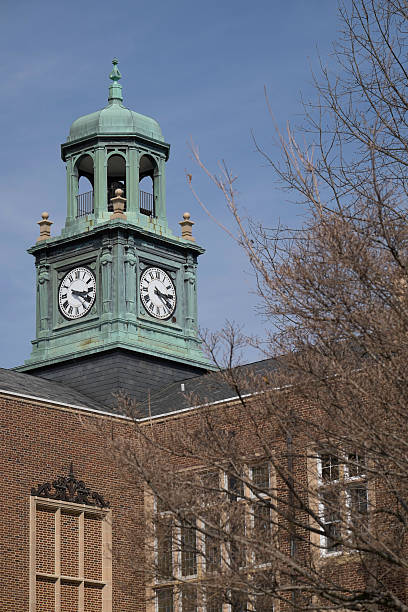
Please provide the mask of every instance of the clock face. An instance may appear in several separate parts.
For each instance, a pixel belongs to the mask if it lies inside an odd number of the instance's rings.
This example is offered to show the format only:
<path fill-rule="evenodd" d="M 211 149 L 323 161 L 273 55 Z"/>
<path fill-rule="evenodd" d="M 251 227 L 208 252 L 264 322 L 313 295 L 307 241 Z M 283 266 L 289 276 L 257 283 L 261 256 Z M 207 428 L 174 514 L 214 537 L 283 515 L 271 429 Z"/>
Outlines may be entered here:
<path fill-rule="evenodd" d="M 152 316 L 158 319 L 168 319 L 174 313 L 176 305 L 176 293 L 174 285 L 168 274 L 160 268 L 154 267 L 149 267 L 143 273 L 140 282 L 140 294 L 142 302 L 148 313 Z"/>
<path fill-rule="evenodd" d="M 68 319 L 77 319 L 86 315 L 91 309 L 96 297 L 96 283 L 94 275 L 88 268 L 82 267 L 77 267 L 68 272 L 63 279 L 60 285 L 58 297 L 60 312 Z"/>

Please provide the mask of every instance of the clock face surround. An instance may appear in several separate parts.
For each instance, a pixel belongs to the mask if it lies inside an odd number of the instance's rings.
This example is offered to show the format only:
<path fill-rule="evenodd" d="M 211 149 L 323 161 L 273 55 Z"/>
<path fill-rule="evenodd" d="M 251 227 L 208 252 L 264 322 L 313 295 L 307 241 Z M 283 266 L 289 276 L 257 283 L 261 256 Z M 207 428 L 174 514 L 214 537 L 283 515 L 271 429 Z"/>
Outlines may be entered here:
<path fill-rule="evenodd" d="M 96 282 L 94 274 L 87 267 L 76 267 L 66 274 L 61 282 L 59 289 L 58 296 L 59 309 L 64 317 L 70 320 L 78 319 L 86 315 L 90 310 L 95 302 L 96 292 Z"/>
<path fill-rule="evenodd" d="M 176 293 L 173 281 L 165 271 L 157 267 L 149 267 L 142 273 L 140 283 L 140 296 L 143 304 L 149 315 L 155 318 L 163 320 L 170 318 L 174 313 L 176 306 Z"/>

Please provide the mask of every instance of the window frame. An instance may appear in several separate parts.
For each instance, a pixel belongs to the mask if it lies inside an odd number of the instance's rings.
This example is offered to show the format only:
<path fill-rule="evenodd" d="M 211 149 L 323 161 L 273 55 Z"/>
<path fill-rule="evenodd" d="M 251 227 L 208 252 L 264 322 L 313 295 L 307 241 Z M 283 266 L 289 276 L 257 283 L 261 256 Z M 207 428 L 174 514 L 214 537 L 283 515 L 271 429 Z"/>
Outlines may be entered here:
<path fill-rule="evenodd" d="M 147 610 L 159 612 L 157 593 L 164 589 L 172 589 L 173 597 L 173 612 L 183 612 L 183 588 L 197 588 L 197 611 L 206 612 L 206 592 L 209 587 L 202 581 L 203 573 L 207 571 L 206 566 L 206 554 L 207 548 L 206 535 L 201 531 L 205 530 L 206 512 L 213 506 L 204 499 L 202 516 L 196 518 L 197 522 L 196 531 L 196 574 L 184 575 L 182 569 L 182 528 L 178 520 L 174 520 L 174 516 L 171 510 L 158 510 L 158 499 L 150 490 L 145 497 L 152 499 L 150 507 L 154 514 L 159 515 L 163 518 L 167 515 L 173 519 L 173 544 L 172 548 L 173 570 L 172 578 L 159 580 L 153 577 L 153 582 L 147 586 L 147 592 L 153 595 L 152 605 L 147 605 Z M 270 493 L 264 492 L 254 493 L 248 481 L 253 478 L 253 469 L 259 465 L 266 464 L 268 477 L 268 491 L 273 491 L 274 475 L 271 462 L 267 458 L 255 457 L 243 462 L 242 485 L 238 486 L 236 493 L 231 485 L 229 471 L 220 467 L 218 474 L 219 490 L 229 497 L 231 502 L 242 508 L 245 531 L 253 527 L 254 516 L 251 511 L 252 503 L 257 504 L 270 497 Z M 268 567 L 271 563 L 259 563 L 255 565 L 252 558 L 253 554 L 246 549 L 244 553 L 244 565 L 239 566 L 238 570 L 251 572 L 255 569 Z M 230 552 L 228 543 L 218 542 L 219 564 L 230 563 Z M 158 563 L 158 551 L 156 534 L 154 530 L 154 559 L 156 567 Z M 221 602 L 222 612 L 232 612 L 231 603 Z M 272 540 L 274 536 L 274 531 L 272 523 L 273 508 L 269 507 L 271 526 L 270 531 Z M 215 476 L 215 471 L 209 470 L 210 477 Z M 255 612 L 254 604 L 249 604 Z M 208 471 L 202 470 L 203 475 Z"/>
<path fill-rule="evenodd" d="M 317 488 L 318 514 L 322 523 L 327 524 L 325 518 L 325 505 L 321 495 L 323 491 L 337 490 L 338 500 L 338 513 L 340 517 L 338 521 L 341 538 L 351 534 L 350 526 L 351 522 L 351 513 L 352 499 L 350 490 L 359 488 L 359 485 L 363 485 L 366 495 L 367 512 L 365 513 L 368 521 L 370 505 L 370 494 L 367 477 L 366 468 L 366 457 L 357 453 L 345 452 L 340 449 L 337 453 L 326 451 L 324 448 L 317 451 L 316 459 L 317 477 Z M 325 455 L 337 456 L 337 463 L 338 477 L 329 481 L 323 480 L 323 470 L 321 457 Z M 340 542 L 339 549 L 329 550 L 327 546 L 327 536 L 322 533 L 319 536 L 320 557 L 332 557 L 353 552 L 352 548 L 346 551 Z M 350 476 L 349 463 L 351 456 L 359 457 L 363 457 L 361 464 L 364 468 L 361 473 Z"/>
<path fill-rule="evenodd" d="M 84 612 L 84 589 L 87 584 L 99 586 L 102 592 L 102 601 L 101 612 L 112 612 L 112 513 L 110 509 L 34 496 L 30 496 L 30 536 L 29 569 L 30 582 L 29 587 L 29 612 L 37 612 L 37 578 L 50 579 L 55 585 L 55 610 L 60 610 L 60 592 L 61 582 L 68 582 L 78 585 L 79 589 L 78 604 L 78 612 Z M 86 515 L 100 517 L 101 521 L 102 551 L 102 580 L 95 580 L 84 577 L 84 539 L 83 522 Z M 61 573 L 60 531 L 61 515 L 63 511 L 79 516 L 78 571 L 78 576 L 67 576 Z M 37 510 L 50 510 L 55 513 L 55 529 L 54 548 L 55 558 L 54 575 L 46 572 L 37 571 Z"/>

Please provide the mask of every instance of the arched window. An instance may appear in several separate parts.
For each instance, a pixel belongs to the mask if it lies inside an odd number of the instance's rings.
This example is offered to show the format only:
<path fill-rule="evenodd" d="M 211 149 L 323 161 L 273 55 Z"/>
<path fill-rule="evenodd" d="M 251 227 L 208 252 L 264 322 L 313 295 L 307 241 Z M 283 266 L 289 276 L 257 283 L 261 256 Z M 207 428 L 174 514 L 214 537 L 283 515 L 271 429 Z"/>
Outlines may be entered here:
<path fill-rule="evenodd" d="M 94 166 L 92 157 L 89 155 L 83 155 L 76 164 L 76 170 L 78 178 L 78 189 L 76 198 L 77 200 L 77 217 L 85 216 L 94 212 L 94 195 L 93 191 L 94 187 Z"/>
<path fill-rule="evenodd" d="M 141 213 L 151 217 L 155 217 L 155 208 L 154 204 L 155 186 L 157 170 L 157 167 L 153 159 L 147 155 L 143 155 L 140 160 L 139 169 L 139 208 Z"/>
<path fill-rule="evenodd" d="M 115 195 L 115 190 L 119 188 L 123 190 L 123 197 L 126 198 L 126 163 L 124 157 L 123 156 L 116 154 L 109 156 L 107 170 L 107 192 L 108 210 L 113 211 L 111 200 Z M 126 203 L 125 205 L 125 211 L 126 209 Z"/>

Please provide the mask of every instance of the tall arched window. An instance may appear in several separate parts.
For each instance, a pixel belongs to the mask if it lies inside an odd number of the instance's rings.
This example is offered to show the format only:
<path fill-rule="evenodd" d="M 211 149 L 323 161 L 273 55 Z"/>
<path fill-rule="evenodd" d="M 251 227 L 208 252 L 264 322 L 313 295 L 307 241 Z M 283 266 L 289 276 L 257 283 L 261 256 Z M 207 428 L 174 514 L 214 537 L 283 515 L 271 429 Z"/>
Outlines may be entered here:
<path fill-rule="evenodd" d="M 89 155 L 83 155 L 76 164 L 76 170 L 78 178 L 78 187 L 76 199 L 77 201 L 77 217 L 85 216 L 94 212 L 94 165 L 92 157 Z"/>
<path fill-rule="evenodd" d="M 155 216 L 154 195 L 155 197 L 155 186 L 157 171 L 157 167 L 154 160 L 148 155 L 141 156 L 139 167 L 139 209 L 142 214 L 153 217 Z"/>
<path fill-rule="evenodd" d="M 119 188 L 123 190 L 123 197 L 126 198 L 126 163 L 124 157 L 117 154 L 113 154 L 108 158 L 107 173 L 107 192 L 108 210 L 113 211 L 111 200 L 115 195 L 115 190 Z M 126 203 L 125 205 L 125 211 L 126 209 Z"/>

